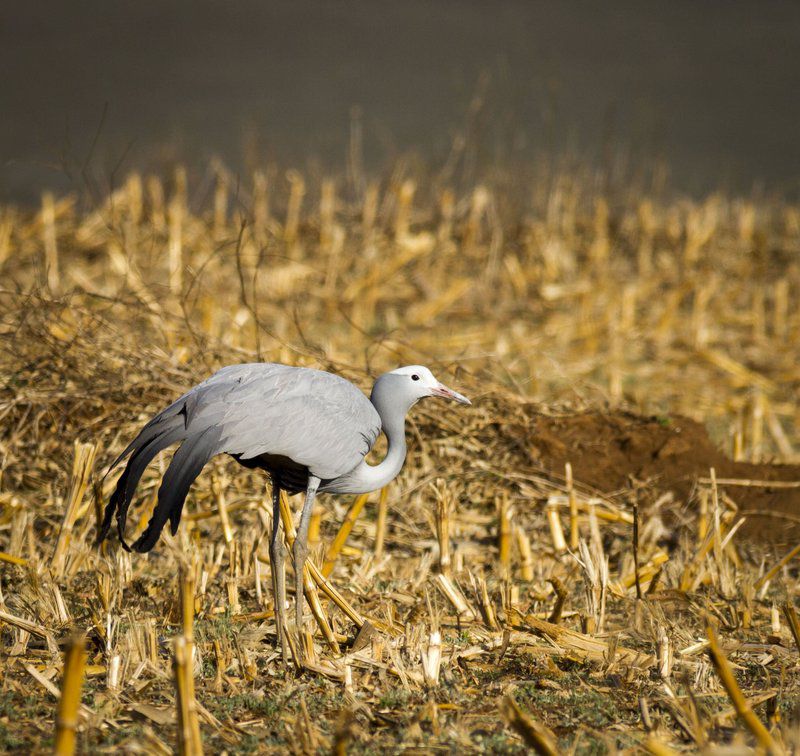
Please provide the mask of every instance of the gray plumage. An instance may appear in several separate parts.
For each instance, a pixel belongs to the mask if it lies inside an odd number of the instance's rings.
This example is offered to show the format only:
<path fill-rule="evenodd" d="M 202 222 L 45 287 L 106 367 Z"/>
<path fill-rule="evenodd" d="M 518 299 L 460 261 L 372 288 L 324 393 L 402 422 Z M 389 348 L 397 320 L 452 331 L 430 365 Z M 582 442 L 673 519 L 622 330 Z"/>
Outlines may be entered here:
<path fill-rule="evenodd" d="M 112 468 L 133 454 L 106 509 L 100 540 L 107 535 L 114 512 L 118 512 L 119 535 L 123 545 L 127 510 L 145 467 L 160 451 L 179 441 L 183 442 L 167 470 L 159 491 L 159 501 L 147 531 L 132 545 L 135 551 L 151 550 L 169 516 L 173 534 L 177 531 L 181 510 L 190 485 L 213 455 L 227 453 L 245 466 L 279 474 L 284 487 L 294 493 L 305 489 L 309 472 L 326 482 L 353 470 L 369 452 L 381 432 L 381 420 L 374 406 L 356 386 L 339 376 L 317 370 L 266 363 L 227 366 L 197 385 L 152 419 L 114 462 Z"/>
<path fill-rule="evenodd" d="M 307 551 L 308 524 L 316 492 L 357 493 L 372 491 L 389 483 L 401 470 L 406 454 L 404 418 L 415 402 L 426 396 L 440 396 L 469 404 L 466 398 L 439 383 L 425 366 L 408 366 L 378 377 L 369 400 L 356 386 L 339 376 L 318 370 L 266 363 L 227 366 L 196 386 L 151 419 L 114 462 L 111 469 L 130 455 L 126 466 L 107 505 L 98 540 L 106 538 L 115 515 L 120 539 L 125 549 L 146 552 L 153 548 L 168 521 L 173 535 L 177 532 L 185 499 L 194 480 L 213 456 L 225 452 L 245 467 L 266 470 L 273 480 L 273 529 L 270 553 L 272 559 L 281 643 L 285 653 L 283 618 L 283 586 L 274 569 L 283 556 L 278 536 L 279 516 L 278 498 L 281 488 L 291 493 L 307 492 L 294 546 L 299 628 L 302 620 L 302 571 Z M 161 451 L 180 441 L 158 490 L 158 500 L 147 528 L 130 547 L 124 539 L 127 513 L 138 484 L 149 462 Z M 388 452 L 381 464 L 370 466 L 364 460 L 382 431 L 387 435 Z"/>

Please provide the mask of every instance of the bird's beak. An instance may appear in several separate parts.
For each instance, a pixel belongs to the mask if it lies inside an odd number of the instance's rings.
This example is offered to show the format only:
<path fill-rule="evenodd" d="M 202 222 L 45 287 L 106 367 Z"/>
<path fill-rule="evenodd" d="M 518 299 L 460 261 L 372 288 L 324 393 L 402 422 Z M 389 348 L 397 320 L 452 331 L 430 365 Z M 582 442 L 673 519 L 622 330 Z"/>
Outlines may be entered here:
<path fill-rule="evenodd" d="M 434 396 L 450 399 L 462 404 L 471 405 L 470 399 L 440 383 L 437 386 L 431 389 L 431 394 Z"/>

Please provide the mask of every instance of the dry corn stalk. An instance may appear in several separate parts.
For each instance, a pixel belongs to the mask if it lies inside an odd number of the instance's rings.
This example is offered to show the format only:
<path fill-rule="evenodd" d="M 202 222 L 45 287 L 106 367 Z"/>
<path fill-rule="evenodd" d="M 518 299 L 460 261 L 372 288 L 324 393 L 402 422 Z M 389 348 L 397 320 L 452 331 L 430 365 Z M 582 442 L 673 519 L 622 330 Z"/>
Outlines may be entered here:
<path fill-rule="evenodd" d="M 712 519 L 713 529 L 713 543 L 712 543 L 714 559 L 715 563 L 720 563 L 721 559 L 721 522 L 719 493 L 717 484 L 715 467 L 709 468 L 709 476 L 711 483 L 711 498 L 713 521 Z"/>
<path fill-rule="evenodd" d="M 226 482 L 219 479 L 217 475 L 212 475 L 211 484 L 217 501 L 217 505 L 223 530 L 223 535 L 226 543 L 229 544 L 233 541 L 234 535 L 229 516 L 227 503 L 225 494 Z"/>
<path fill-rule="evenodd" d="M 760 463 L 763 455 L 764 441 L 764 420 L 766 404 L 766 400 L 763 391 L 756 389 L 754 393 L 752 404 L 750 445 L 751 447 L 751 462 L 756 463 Z"/>
<path fill-rule="evenodd" d="M 562 625 L 557 625 L 538 618 L 531 614 L 523 615 L 514 608 L 507 609 L 509 624 L 515 628 L 526 629 L 547 637 L 565 652 L 573 653 L 578 657 L 606 663 L 609 657 L 609 644 L 592 636 L 572 630 Z M 656 659 L 651 655 L 642 653 L 617 644 L 615 650 L 615 658 L 621 663 L 640 669 L 648 669 L 656 663 Z"/>
<path fill-rule="evenodd" d="M 189 570 L 182 569 L 179 578 L 179 590 L 181 614 L 182 635 L 175 639 L 175 673 L 178 696 L 179 745 L 182 754 L 202 754 L 202 747 L 194 688 L 194 672 L 195 650 L 193 635 L 195 607 L 194 580 Z"/>
<path fill-rule="evenodd" d="M 769 732 L 755 714 L 742 693 L 736 681 L 729 663 L 720 647 L 713 627 L 709 624 L 706 629 L 709 643 L 709 654 L 718 676 L 743 724 L 752 734 L 763 749 L 770 754 L 783 754 L 784 750 L 772 737 Z"/>
<path fill-rule="evenodd" d="M 765 585 L 787 564 L 796 556 L 800 553 L 800 543 L 786 554 L 766 573 L 756 581 L 755 586 L 756 591 L 760 590 Z"/>
<path fill-rule="evenodd" d="M 309 602 L 309 605 L 326 641 L 333 653 L 338 654 L 340 650 L 337 639 L 320 600 L 318 592 L 314 583 L 310 576 L 304 577 L 304 589 Z"/>
<path fill-rule="evenodd" d="M 662 678 L 666 679 L 670 677 L 672 671 L 673 659 L 673 655 L 672 646 L 666 630 L 663 626 L 659 625 L 657 639 L 658 665 L 659 674 Z"/>
<path fill-rule="evenodd" d="M 698 549 L 693 558 L 687 561 L 682 574 L 680 584 L 680 589 L 684 591 L 691 591 L 700 581 L 704 567 L 704 561 L 714 547 L 715 543 L 717 544 L 717 551 L 720 551 L 722 543 L 726 542 L 727 538 L 731 531 L 725 533 L 721 519 L 718 528 L 716 524 L 708 531 L 705 539 Z"/>
<path fill-rule="evenodd" d="M 321 526 L 323 513 L 323 509 L 315 502 L 309 522 L 308 539 L 309 548 L 312 550 L 320 543 L 321 537 Z"/>
<path fill-rule="evenodd" d="M 349 536 L 356 521 L 369 497 L 369 494 L 361 494 L 356 497 L 341 526 L 336 536 L 327 551 L 321 570 L 322 576 L 329 577 L 334 568 L 339 555 Z"/>
<path fill-rule="evenodd" d="M 0 266 L 3 265 L 11 254 L 11 236 L 15 225 L 14 218 L 15 212 L 7 210 L 3 217 L 0 217 Z"/>
<path fill-rule="evenodd" d="M 567 545 L 558 511 L 557 499 L 551 497 L 548 501 L 546 509 L 546 514 L 554 549 L 557 554 L 561 554 L 567 550 Z"/>
<path fill-rule="evenodd" d="M 434 579 L 437 586 L 455 609 L 457 615 L 462 619 L 466 621 L 470 620 L 474 618 L 474 612 L 469 606 L 462 592 L 453 579 L 439 572 Z"/>
<path fill-rule="evenodd" d="M 578 549 L 580 535 L 578 521 L 578 513 L 577 500 L 574 488 L 572 465 L 568 461 L 565 465 L 565 478 L 569 505 L 570 523 L 570 548 L 574 551 Z"/>
<path fill-rule="evenodd" d="M 91 474 L 96 452 L 96 443 L 83 443 L 76 441 L 74 445 L 74 455 L 72 475 L 66 502 L 65 511 L 60 531 L 51 562 L 51 566 L 55 576 L 59 577 L 63 576 L 66 560 L 66 555 L 70 545 L 72 532 L 81 502 L 85 493 Z"/>
<path fill-rule="evenodd" d="M 380 558 L 383 554 L 385 541 L 387 514 L 388 516 L 388 487 L 383 487 L 380 492 L 376 525 L 375 552 L 376 559 Z"/>
<path fill-rule="evenodd" d="M 699 495 L 699 510 L 697 528 L 697 538 L 698 548 L 703 544 L 708 532 L 708 506 L 709 492 L 703 488 Z"/>
<path fill-rule="evenodd" d="M 695 353 L 732 376 L 732 383 L 736 386 L 754 386 L 768 393 L 775 393 L 778 388 L 773 381 L 761 374 L 744 366 L 726 354 L 714 349 L 701 349 Z"/>
<path fill-rule="evenodd" d="M 791 602 L 786 602 L 783 606 L 784 615 L 788 625 L 798 651 L 800 654 L 800 620 L 794 607 Z"/>
<path fill-rule="evenodd" d="M 188 644 L 193 642 L 193 632 L 195 608 L 195 602 L 194 591 L 195 583 L 193 578 L 188 570 L 182 570 L 179 579 L 179 589 L 183 635 Z"/>
<path fill-rule="evenodd" d="M 608 584 L 608 559 L 602 552 L 593 555 L 585 541 L 581 539 L 579 546 L 580 560 L 576 558 L 583 571 L 588 614 L 594 621 L 594 626 L 597 632 L 603 632 Z"/>
<path fill-rule="evenodd" d="M 191 653 L 191 646 L 183 635 L 176 637 L 174 641 L 174 662 L 173 669 L 177 694 L 178 720 L 178 750 L 181 756 L 199 756 L 202 752 L 202 744 L 194 688 L 193 663 Z"/>
<path fill-rule="evenodd" d="M 319 571 L 313 563 L 309 559 L 308 566 L 308 571 L 313 581 L 319 588 L 322 592 L 326 594 L 331 601 L 338 606 L 341 611 L 359 628 L 364 624 L 365 620 L 344 598 L 335 587 L 331 585 Z"/>
<path fill-rule="evenodd" d="M 428 686 L 435 686 L 438 684 L 442 654 L 442 641 L 441 634 L 438 630 L 434 630 L 430 635 L 427 649 L 423 649 L 421 653 L 424 680 Z"/>
<path fill-rule="evenodd" d="M 646 751 L 654 756 L 677 756 L 678 752 L 673 749 L 654 736 L 651 736 L 642 744 Z"/>
<path fill-rule="evenodd" d="M 443 481 L 438 481 L 434 489 L 436 500 L 436 510 L 435 514 L 436 532 L 439 549 L 439 570 L 446 578 L 451 576 L 450 533 L 450 522 L 451 500 Z"/>
<path fill-rule="evenodd" d="M 488 592 L 486 581 L 483 577 L 475 578 L 470 572 L 470 577 L 472 581 L 473 589 L 484 623 L 489 630 L 499 630 L 494 607 Z"/>
<path fill-rule="evenodd" d="M 183 271 L 184 267 L 183 254 L 183 228 L 185 211 L 183 197 L 177 194 L 170 202 L 168 208 L 169 229 L 168 250 L 168 280 L 170 289 L 175 296 L 181 293 L 183 286 Z"/>
<path fill-rule="evenodd" d="M 527 746 L 542 756 L 557 756 L 559 752 L 555 735 L 543 724 L 535 720 L 516 703 L 511 694 L 506 694 L 501 701 L 500 706 L 501 713 L 508 724 L 520 735 Z"/>
<path fill-rule="evenodd" d="M 520 555 L 520 576 L 523 581 L 529 582 L 534 579 L 533 564 L 534 564 L 530 540 L 526 532 L 521 526 L 516 526 L 515 531 L 517 544 Z"/>
<path fill-rule="evenodd" d="M 504 493 L 500 498 L 498 502 L 499 534 L 499 561 L 501 577 L 506 577 L 510 575 L 511 541 L 511 535 L 512 531 L 511 524 L 513 513 L 511 505 L 508 496 Z"/>
<path fill-rule="evenodd" d="M 56 732 L 54 752 L 58 756 L 69 756 L 75 752 L 75 736 L 78 723 L 78 717 L 86 657 L 85 640 L 81 635 L 71 640 L 66 653 L 61 692 L 57 708 L 56 723 Z"/>
<path fill-rule="evenodd" d="M 21 557 L 10 554 L 4 552 L 0 552 L 0 562 L 4 562 L 21 566 L 27 566 L 28 562 L 27 560 Z"/>
<path fill-rule="evenodd" d="M 664 564 L 669 560 L 669 555 L 663 551 L 657 551 L 645 564 L 640 566 L 638 570 L 638 580 L 641 585 L 653 580 L 659 572 Z M 628 590 L 636 584 L 637 580 L 637 573 L 634 571 L 625 575 L 615 584 L 611 585 L 613 592 L 621 596 L 626 594 Z"/>
<path fill-rule="evenodd" d="M 641 599 L 642 595 L 640 574 L 639 547 L 639 516 L 638 499 L 633 502 L 633 512 L 634 518 L 632 538 L 634 569 L 634 574 L 637 599 Z"/>
<path fill-rule="evenodd" d="M 568 593 L 562 582 L 556 577 L 554 576 L 549 579 L 556 595 L 556 601 L 552 611 L 548 619 L 548 621 L 554 624 L 558 624 L 561 618 L 564 604 L 568 595 Z"/>

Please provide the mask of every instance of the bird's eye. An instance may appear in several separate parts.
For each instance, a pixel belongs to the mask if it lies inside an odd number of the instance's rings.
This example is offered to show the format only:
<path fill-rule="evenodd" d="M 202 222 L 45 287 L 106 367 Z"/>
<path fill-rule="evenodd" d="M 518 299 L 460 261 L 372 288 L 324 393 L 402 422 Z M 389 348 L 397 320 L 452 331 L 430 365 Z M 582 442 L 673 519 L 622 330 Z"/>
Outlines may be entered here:
<path fill-rule="evenodd" d="M 420 380 L 420 376 L 416 374 L 413 374 L 411 377 L 412 380 L 416 381 Z"/>

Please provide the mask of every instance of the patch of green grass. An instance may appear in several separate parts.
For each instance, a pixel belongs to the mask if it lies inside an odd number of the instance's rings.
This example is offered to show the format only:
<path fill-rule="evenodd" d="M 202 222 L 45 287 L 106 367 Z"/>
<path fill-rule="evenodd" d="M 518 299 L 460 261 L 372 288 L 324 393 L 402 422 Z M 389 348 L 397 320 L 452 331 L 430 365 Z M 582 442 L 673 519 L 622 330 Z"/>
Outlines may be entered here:
<path fill-rule="evenodd" d="M 7 719 L 8 723 L 0 723 L 0 753 L 19 751 L 31 751 L 33 742 L 42 749 L 39 730 L 25 730 L 23 723 L 29 725 L 34 722 L 55 721 L 55 702 L 48 697 L 33 694 L 23 695 L 10 690 L 0 692 L 0 718 Z"/>
<path fill-rule="evenodd" d="M 324 689 L 318 692 L 313 692 L 305 694 L 305 700 L 309 713 L 313 716 L 327 714 L 332 714 L 339 711 L 346 706 L 345 699 L 342 693 L 338 690 L 333 690 L 326 684 Z"/>
<path fill-rule="evenodd" d="M 227 639 L 232 639 L 238 634 L 238 629 L 233 622 L 230 610 L 228 609 L 222 614 L 216 615 L 212 618 L 205 618 L 195 621 L 194 630 L 196 638 L 199 642 L 204 642 L 226 638 Z"/>
<path fill-rule="evenodd" d="M 403 707 L 410 703 L 412 696 L 411 692 L 401 687 L 388 689 L 381 697 L 378 702 L 379 707 L 393 710 L 397 708 Z"/>
<path fill-rule="evenodd" d="M 282 708 L 280 702 L 275 698 L 267 696 L 260 696 L 250 693 L 243 693 L 227 696 L 215 696 L 206 701 L 205 705 L 217 716 L 236 718 L 241 716 L 242 712 L 247 712 L 251 715 L 273 718 L 279 714 Z"/>
<path fill-rule="evenodd" d="M 480 745 L 485 753 L 498 754 L 518 754 L 527 752 L 523 745 L 518 741 L 511 738 L 508 733 L 501 731 L 488 733 L 479 732 L 472 735 L 473 741 L 476 745 Z"/>
<path fill-rule="evenodd" d="M 18 733 L 12 732 L 7 725 L 0 723 L 0 751 L 5 752 L 10 752 L 21 748 L 27 743 L 24 739 L 20 737 Z"/>
<path fill-rule="evenodd" d="M 261 741 L 256 735 L 248 734 L 244 734 L 238 744 L 237 749 L 242 753 L 257 753 L 262 744 Z"/>
<path fill-rule="evenodd" d="M 580 683 L 574 684 L 569 680 L 564 680 L 560 689 L 541 688 L 535 683 L 524 684 L 517 689 L 516 698 L 522 706 L 530 708 L 538 712 L 557 712 L 559 719 L 558 724 L 563 727 L 574 727 L 580 725 L 599 729 L 614 723 L 620 723 L 626 720 L 636 721 L 636 714 L 625 711 L 609 694 L 599 692 L 590 687 Z"/>
<path fill-rule="evenodd" d="M 576 735 L 573 735 L 559 739 L 558 745 L 561 752 L 570 752 L 574 747 L 574 753 L 578 756 L 605 756 L 609 751 L 608 742 L 604 739 L 583 731 Z"/>

